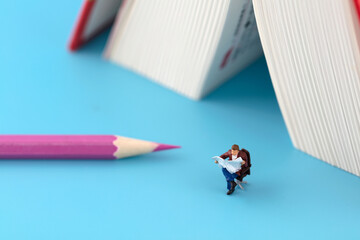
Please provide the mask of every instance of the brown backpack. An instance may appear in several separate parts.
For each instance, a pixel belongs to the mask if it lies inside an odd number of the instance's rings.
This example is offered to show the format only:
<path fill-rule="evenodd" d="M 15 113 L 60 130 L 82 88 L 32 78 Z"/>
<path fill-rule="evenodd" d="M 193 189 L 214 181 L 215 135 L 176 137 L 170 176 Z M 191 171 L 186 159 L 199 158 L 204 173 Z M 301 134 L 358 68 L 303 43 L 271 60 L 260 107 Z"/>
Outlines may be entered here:
<path fill-rule="evenodd" d="M 246 158 L 245 163 L 244 165 L 239 172 L 236 173 L 239 175 L 237 178 L 239 181 L 243 181 L 242 180 L 245 176 L 250 175 L 250 171 L 251 163 L 250 154 L 247 150 L 243 148 L 243 149 L 239 150 L 241 151 L 245 153 L 246 153 L 247 159 Z"/>

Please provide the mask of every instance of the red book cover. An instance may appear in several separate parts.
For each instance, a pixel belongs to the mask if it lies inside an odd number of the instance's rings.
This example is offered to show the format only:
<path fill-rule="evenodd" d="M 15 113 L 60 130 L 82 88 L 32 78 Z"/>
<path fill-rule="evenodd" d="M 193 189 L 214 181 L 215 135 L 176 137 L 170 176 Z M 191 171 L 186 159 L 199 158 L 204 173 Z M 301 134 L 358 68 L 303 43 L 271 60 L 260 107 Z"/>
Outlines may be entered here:
<path fill-rule="evenodd" d="M 92 11 L 94 7 L 96 0 L 85 0 L 80 11 L 80 14 L 78 18 L 73 32 L 71 36 L 70 41 L 68 46 L 69 50 L 74 51 L 76 50 L 89 40 L 90 39 L 84 39 L 83 34 L 86 26 L 90 17 Z"/>
<path fill-rule="evenodd" d="M 83 4 L 81 8 L 79 16 L 76 22 L 75 27 L 71 36 L 68 48 L 72 51 L 75 51 L 87 42 L 102 32 L 112 24 L 116 16 L 121 5 L 125 1 L 119 0 L 84 0 Z"/>
<path fill-rule="evenodd" d="M 360 0 L 354 0 L 354 2 L 357 12 L 359 19 L 360 21 Z"/>

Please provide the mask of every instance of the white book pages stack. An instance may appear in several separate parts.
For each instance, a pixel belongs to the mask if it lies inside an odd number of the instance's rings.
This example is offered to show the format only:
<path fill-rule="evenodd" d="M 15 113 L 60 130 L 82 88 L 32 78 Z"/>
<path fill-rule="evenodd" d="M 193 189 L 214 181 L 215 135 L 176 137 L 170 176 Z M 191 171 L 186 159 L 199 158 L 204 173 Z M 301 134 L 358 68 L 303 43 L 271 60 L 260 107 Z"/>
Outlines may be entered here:
<path fill-rule="evenodd" d="M 359 21 L 354 0 L 253 0 L 254 8 L 262 44 L 278 101 L 293 143 L 295 147 L 313 156 L 354 174 L 360 176 L 360 53 L 360 30 Z"/>
<path fill-rule="evenodd" d="M 118 64 L 122 65 L 139 73 L 158 83 L 192 99 L 200 99 L 260 56 L 262 51 L 257 29 L 251 0 L 128 0 L 122 4 L 112 30 L 105 52 L 105 57 Z"/>

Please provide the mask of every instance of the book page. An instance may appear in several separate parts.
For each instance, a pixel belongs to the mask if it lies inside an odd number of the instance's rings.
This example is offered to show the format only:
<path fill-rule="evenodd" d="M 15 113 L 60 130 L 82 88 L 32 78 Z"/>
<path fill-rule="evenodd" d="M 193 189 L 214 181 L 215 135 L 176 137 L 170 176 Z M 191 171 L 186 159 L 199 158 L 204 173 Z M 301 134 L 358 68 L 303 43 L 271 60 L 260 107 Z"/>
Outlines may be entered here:
<path fill-rule="evenodd" d="M 226 21 L 224 25 L 222 35 L 218 47 L 214 56 L 204 83 L 203 86 L 201 95 L 203 96 L 238 72 L 260 56 L 262 55 L 262 50 L 257 28 L 252 4 L 252 0 L 232 0 L 230 4 L 229 10 Z"/>

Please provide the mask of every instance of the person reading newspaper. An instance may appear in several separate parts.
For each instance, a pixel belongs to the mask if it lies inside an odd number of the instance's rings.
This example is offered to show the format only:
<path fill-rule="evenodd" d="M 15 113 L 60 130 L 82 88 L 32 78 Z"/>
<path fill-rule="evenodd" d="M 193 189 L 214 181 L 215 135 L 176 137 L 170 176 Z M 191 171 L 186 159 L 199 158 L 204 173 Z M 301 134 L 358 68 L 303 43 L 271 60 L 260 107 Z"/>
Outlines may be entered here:
<path fill-rule="evenodd" d="M 246 162 L 242 159 L 246 159 L 246 154 L 243 152 L 239 150 L 239 146 L 235 144 L 230 149 L 219 157 L 219 156 L 212 157 L 214 158 L 216 164 L 219 164 L 219 168 L 220 166 L 227 182 L 227 188 L 228 190 L 227 195 L 229 195 L 233 193 L 235 189 L 236 185 L 235 180 L 238 175 L 237 173 L 241 170 L 242 165 L 246 164 L 244 163 Z M 225 159 L 229 158 L 229 160 Z"/>

